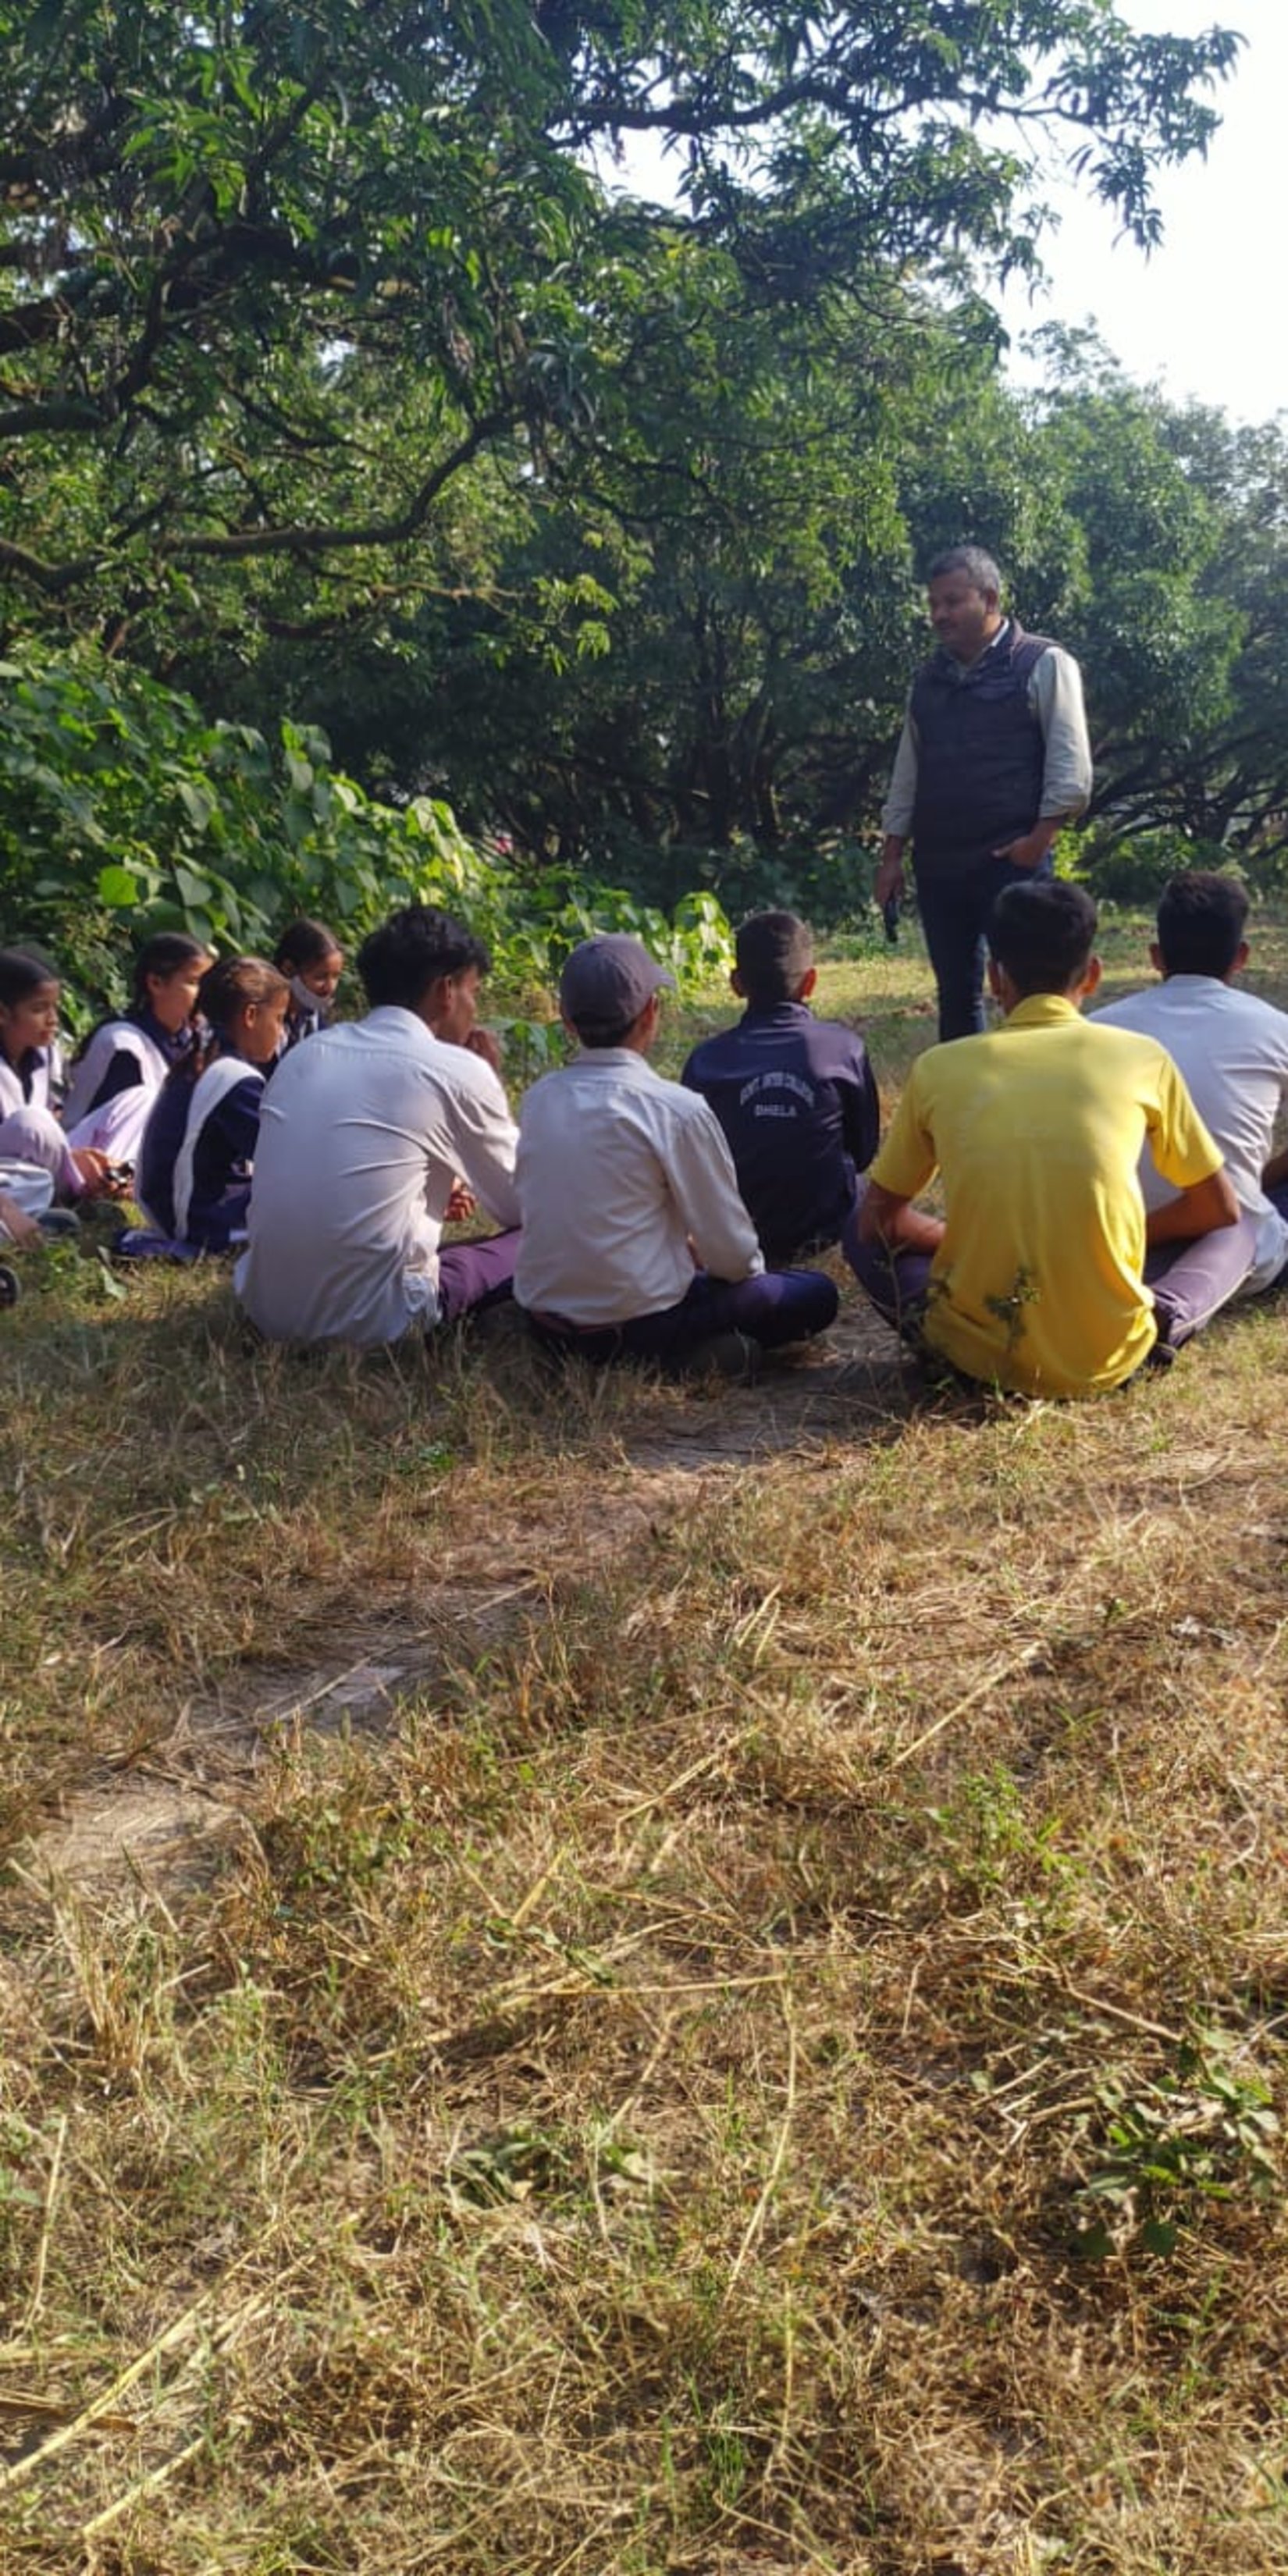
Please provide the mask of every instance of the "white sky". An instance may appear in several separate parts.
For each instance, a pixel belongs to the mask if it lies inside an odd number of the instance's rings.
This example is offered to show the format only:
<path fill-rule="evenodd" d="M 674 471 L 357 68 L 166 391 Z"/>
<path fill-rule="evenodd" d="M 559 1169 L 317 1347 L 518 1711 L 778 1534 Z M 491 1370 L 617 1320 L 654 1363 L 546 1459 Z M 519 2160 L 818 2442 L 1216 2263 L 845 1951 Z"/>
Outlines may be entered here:
<path fill-rule="evenodd" d="M 1232 77 L 1207 95 L 1222 119 L 1207 157 L 1159 174 L 1155 192 L 1165 223 L 1163 245 L 1148 258 L 1127 240 L 1116 241 L 1113 214 L 1053 170 L 1040 191 L 1061 217 L 1060 230 L 1047 235 L 1043 254 L 1051 285 L 1036 297 L 1017 282 L 999 302 L 1013 344 L 1008 368 L 1017 381 L 1034 381 L 1036 371 L 1019 346 L 1025 334 L 1046 321 L 1093 325 L 1130 377 L 1139 383 L 1157 382 L 1171 399 L 1196 398 L 1256 424 L 1288 407 L 1288 302 L 1281 244 L 1283 224 L 1275 179 L 1279 154 L 1288 152 L 1288 0 L 1117 0 L 1119 13 L 1142 32 L 1194 35 L 1214 24 L 1236 28 L 1247 39 Z M 667 200 L 674 167 L 655 144 L 639 141 L 631 145 L 622 166 L 600 163 L 605 181 Z"/>
<path fill-rule="evenodd" d="M 1072 188 L 1047 187 L 1061 211 L 1061 231 L 1048 237 L 1044 256 L 1052 289 L 1032 302 L 1026 289 L 1013 287 L 1000 306 L 1013 340 L 1047 319 L 1078 325 L 1091 319 L 1128 374 L 1138 382 L 1157 381 L 1174 400 L 1195 396 L 1249 422 L 1262 422 L 1288 406 L 1288 340 L 1280 245 L 1282 220 L 1274 174 L 1285 145 L 1284 111 L 1288 98 L 1288 0 L 1119 0 L 1120 13 L 1141 30 L 1191 36 L 1214 24 L 1238 28 L 1247 40 L 1233 76 L 1209 95 L 1223 120 L 1205 162 L 1192 161 L 1159 177 L 1156 193 L 1165 221 L 1164 245 L 1148 259 L 1126 240 L 1115 243 L 1113 215 Z M 1033 371 L 1016 348 L 1011 370 L 1020 380 Z"/>

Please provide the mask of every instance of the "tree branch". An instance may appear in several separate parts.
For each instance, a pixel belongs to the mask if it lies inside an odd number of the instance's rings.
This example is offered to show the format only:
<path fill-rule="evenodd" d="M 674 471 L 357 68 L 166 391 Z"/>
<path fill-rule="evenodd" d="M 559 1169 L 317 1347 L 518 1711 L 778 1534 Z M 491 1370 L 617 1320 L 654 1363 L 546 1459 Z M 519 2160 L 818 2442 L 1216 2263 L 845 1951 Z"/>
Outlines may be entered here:
<path fill-rule="evenodd" d="M 235 560 L 286 553 L 303 559 L 335 551 L 402 544 L 418 532 L 440 492 L 489 439 L 513 424 L 509 411 L 481 415 L 467 435 L 425 479 L 401 516 L 352 528 L 294 526 L 236 531 L 216 536 L 177 535 L 160 541 L 158 551 L 173 559 L 208 558 Z"/>
<path fill-rule="evenodd" d="M 92 431 L 104 427 L 102 415 L 94 403 L 61 397 L 45 403 L 24 403 L 0 414 L 0 438 L 22 436 L 34 433 L 66 431 Z"/>
<path fill-rule="evenodd" d="M 400 516 L 354 527 L 291 525 L 238 530 L 204 536 L 181 531 L 155 538 L 153 557 L 177 563 L 201 559 L 231 561 L 287 555 L 303 561 L 334 553 L 400 545 L 417 535 L 442 491 L 492 437 L 513 426 L 513 415 L 506 410 L 480 415 L 467 434 L 425 478 Z M 21 547 L 0 539 L 0 571 L 8 570 L 50 596 L 59 596 L 97 574 L 113 557 L 105 550 L 60 564 L 52 564 Z"/>
<path fill-rule="evenodd" d="M 0 538 L 0 570 L 12 571 L 50 596 L 60 596 L 97 568 L 98 557 L 85 556 L 63 565 L 52 565 L 21 547 Z"/>

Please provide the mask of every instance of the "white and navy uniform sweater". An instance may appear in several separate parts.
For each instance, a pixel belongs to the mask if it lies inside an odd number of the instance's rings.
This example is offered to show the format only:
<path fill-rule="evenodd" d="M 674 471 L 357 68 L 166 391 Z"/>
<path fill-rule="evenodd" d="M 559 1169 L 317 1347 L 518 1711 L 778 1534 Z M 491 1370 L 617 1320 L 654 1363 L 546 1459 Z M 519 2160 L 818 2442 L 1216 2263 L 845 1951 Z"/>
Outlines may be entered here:
<path fill-rule="evenodd" d="M 43 1048 L 29 1047 L 15 1064 L 0 1050 L 0 1117 L 25 1108 L 41 1109 L 53 1114 L 57 1112 L 64 1090 L 64 1063 L 61 1049 L 56 1044 Z"/>
<path fill-rule="evenodd" d="M 233 1053 L 217 1055 L 194 1083 L 180 1066 L 169 1077 L 155 1101 L 143 1135 L 134 1194 L 150 1225 L 167 1237 L 213 1251 L 225 1249 L 245 1231 L 265 1074 Z"/>
<path fill-rule="evenodd" d="M 187 1026 L 176 1033 L 165 1030 L 144 1006 L 97 1027 L 72 1067 L 63 1118 L 71 1142 L 78 1147 L 95 1147 L 119 1163 L 136 1163 L 150 1111 L 171 1070 L 188 1054 L 193 1034 Z"/>

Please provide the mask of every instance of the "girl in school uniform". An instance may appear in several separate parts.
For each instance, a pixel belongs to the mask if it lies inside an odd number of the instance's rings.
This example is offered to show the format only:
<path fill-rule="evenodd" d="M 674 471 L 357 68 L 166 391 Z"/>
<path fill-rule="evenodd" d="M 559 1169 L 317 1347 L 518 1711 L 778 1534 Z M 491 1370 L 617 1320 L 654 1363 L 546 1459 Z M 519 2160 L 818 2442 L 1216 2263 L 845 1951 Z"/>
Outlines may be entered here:
<path fill-rule="evenodd" d="M 150 1226 L 172 1241 L 206 1251 L 223 1251 L 244 1232 L 264 1081 L 278 1053 L 290 994 L 286 980 L 269 962 L 251 956 L 220 960 L 203 975 L 197 993 L 197 1007 L 212 1033 L 209 1045 L 191 1053 L 170 1073 L 153 1106 L 142 1140 L 135 1196 Z"/>
<path fill-rule="evenodd" d="M 302 917 L 286 927 L 274 953 L 274 963 L 290 985 L 283 1053 L 329 1024 L 334 997 L 344 966 L 344 954 L 338 942 L 324 923 Z"/>
<path fill-rule="evenodd" d="M 57 1108 L 62 1086 L 62 1059 L 56 1038 L 61 984 L 51 963 L 37 954 L 15 949 L 0 951 L 0 1161 L 37 1168 L 51 1176 L 55 1198 L 67 1201 L 109 1190 L 113 1186 L 103 1152 L 73 1147 L 58 1121 Z"/>
<path fill-rule="evenodd" d="M 151 1108 L 168 1075 L 196 1043 L 193 1018 L 201 976 L 213 961 L 212 952 L 186 933 L 161 932 L 146 940 L 135 963 L 131 1001 L 124 1013 L 106 1018 L 91 1032 L 72 1063 L 62 1122 L 72 1145 L 100 1148 L 119 1164 L 134 1165 Z"/>

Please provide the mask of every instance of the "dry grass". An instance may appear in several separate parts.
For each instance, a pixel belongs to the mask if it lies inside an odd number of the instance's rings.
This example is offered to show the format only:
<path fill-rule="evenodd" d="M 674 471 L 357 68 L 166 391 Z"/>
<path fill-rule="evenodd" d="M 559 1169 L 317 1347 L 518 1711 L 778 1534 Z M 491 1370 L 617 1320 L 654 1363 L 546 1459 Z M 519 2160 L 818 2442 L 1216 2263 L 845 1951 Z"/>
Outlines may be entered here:
<path fill-rule="evenodd" d="M 4 1319 L 7 1884 L 0 1958 L 0 2567 L 52 2576 L 284 2576 L 301 2572 L 750 2576 L 1255 2576 L 1288 2566 L 1282 2149 L 1288 1998 L 1284 1310 L 1270 1305 L 1218 1327 L 1200 1358 L 1099 1408 L 911 1406 L 897 1374 L 862 1357 L 717 1404 L 630 1380 L 550 1386 L 512 1347 L 359 1365 L 247 1352 L 222 1285 L 152 1276 L 105 1304 L 82 1269 Z M 213 1881 L 170 1870 L 54 1882 L 30 1828 L 87 1780 L 104 1802 L 150 1783 L 232 1805 L 243 1830 Z M 416 1639 L 425 1656 L 396 1726 L 320 1727 L 313 1681 Z M 875 1050 L 888 1086 L 927 1025 L 915 959 L 886 964 Z M 829 969 L 833 1004 L 877 982 L 863 967 Z"/>

